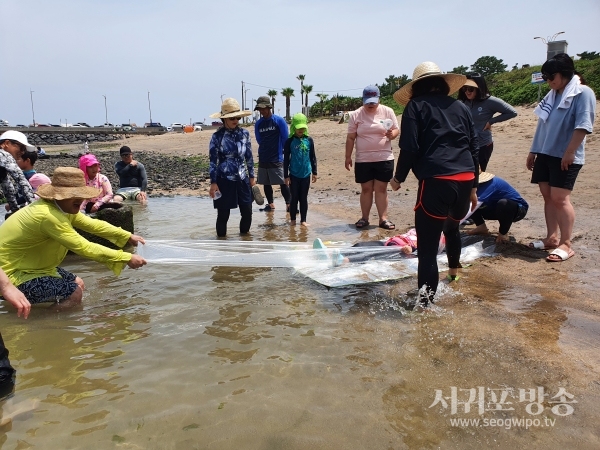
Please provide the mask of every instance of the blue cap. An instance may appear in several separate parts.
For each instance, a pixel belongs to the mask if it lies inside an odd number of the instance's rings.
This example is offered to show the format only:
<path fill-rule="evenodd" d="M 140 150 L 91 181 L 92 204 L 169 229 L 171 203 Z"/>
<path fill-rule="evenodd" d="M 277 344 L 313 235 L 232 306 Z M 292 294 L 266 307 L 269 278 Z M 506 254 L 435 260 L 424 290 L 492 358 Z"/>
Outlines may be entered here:
<path fill-rule="evenodd" d="M 366 87 L 365 87 L 363 91 L 363 104 L 373 103 L 377 103 L 379 102 L 380 92 L 378 87 L 376 86 L 370 85 Z"/>

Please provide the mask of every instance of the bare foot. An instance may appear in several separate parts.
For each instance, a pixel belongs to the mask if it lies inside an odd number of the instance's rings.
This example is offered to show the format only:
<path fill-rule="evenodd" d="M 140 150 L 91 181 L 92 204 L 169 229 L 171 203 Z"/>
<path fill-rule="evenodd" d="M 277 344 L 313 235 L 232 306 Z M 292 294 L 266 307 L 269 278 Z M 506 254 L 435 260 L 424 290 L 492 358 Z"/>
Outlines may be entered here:
<path fill-rule="evenodd" d="M 33 411 L 38 407 L 39 403 L 39 399 L 27 399 L 15 404 L 10 400 L 3 406 L 0 412 L 0 426 L 3 426 L 7 424 L 12 422 L 12 419 L 21 414 Z"/>
<path fill-rule="evenodd" d="M 307 227 L 310 225 L 306 222 L 301 222 L 301 226 L 306 227 Z"/>
<path fill-rule="evenodd" d="M 485 224 L 483 224 L 478 226 L 473 229 L 469 230 L 466 231 L 466 234 L 471 235 L 482 235 L 489 234 L 489 230 Z"/>
<path fill-rule="evenodd" d="M 296 226 L 296 220 L 290 220 L 290 226 Z"/>

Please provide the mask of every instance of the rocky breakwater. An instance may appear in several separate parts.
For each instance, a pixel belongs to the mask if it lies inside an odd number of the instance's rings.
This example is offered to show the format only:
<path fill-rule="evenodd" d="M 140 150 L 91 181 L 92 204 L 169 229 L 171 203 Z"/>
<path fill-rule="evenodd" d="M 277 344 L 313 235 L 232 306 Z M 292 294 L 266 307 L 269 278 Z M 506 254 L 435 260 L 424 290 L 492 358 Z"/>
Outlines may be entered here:
<path fill-rule="evenodd" d="M 109 142 L 122 139 L 122 136 L 117 134 L 101 133 L 73 134 L 75 133 L 26 133 L 29 142 L 36 146 L 64 145 L 75 144 L 82 144 L 86 142 L 90 143 L 97 142 Z"/>
<path fill-rule="evenodd" d="M 206 182 L 209 178 L 208 170 L 209 166 L 208 156 L 168 156 L 153 152 L 135 151 L 134 155 L 135 159 L 142 163 L 146 169 L 148 180 L 148 187 L 147 192 L 150 197 L 158 197 L 173 194 L 178 190 L 206 191 Z M 51 176 L 55 168 L 61 166 L 78 167 L 78 159 L 81 153 L 62 153 L 58 154 L 48 154 L 46 158 L 38 160 L 35 165 L 36 171 Z M 120 161 L 119 151 L 103 151 L 101 152 L 93 152 L 100 162 L 101 172 L 109 178 L 114 192 L 119 188 L 119 181 L 114 169 L 115 162 Z"/>

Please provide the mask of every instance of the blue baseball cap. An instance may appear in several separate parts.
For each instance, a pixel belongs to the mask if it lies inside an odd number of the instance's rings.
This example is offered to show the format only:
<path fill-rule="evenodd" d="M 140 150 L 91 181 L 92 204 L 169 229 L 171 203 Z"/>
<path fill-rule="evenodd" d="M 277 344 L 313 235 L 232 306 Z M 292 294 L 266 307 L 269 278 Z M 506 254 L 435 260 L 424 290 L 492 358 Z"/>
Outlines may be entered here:
<path fill-rule="evenodd" d="M 380 102 L 379 101 L 380 93 L 378 86 L 369 85 L 363 89 L 363 104 L 376 103 Z"/>

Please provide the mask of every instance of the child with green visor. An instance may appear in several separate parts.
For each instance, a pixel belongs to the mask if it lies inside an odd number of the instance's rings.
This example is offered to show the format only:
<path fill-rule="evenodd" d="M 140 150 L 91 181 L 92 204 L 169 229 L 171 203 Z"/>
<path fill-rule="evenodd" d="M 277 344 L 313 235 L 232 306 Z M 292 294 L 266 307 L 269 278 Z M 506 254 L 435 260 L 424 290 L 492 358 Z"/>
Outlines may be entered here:
<path fill-rule="evenodd" d="M 307 222 L 308 200 L 308 193 L 312 177 L 313 184 L 317 179 L 317 164 L 313 139 L 308 134 L 307 117 L 301 113 L 293 115 L 289 137 L 286 141 L 284 147 L 284 176 L 286 185 L 290 187 L 291 193 L 290 210 L 289 208 L 291 226 L 296 225 L 296 218 L 298 211 L 298 203 L 300 206 L 300 216 L 301 226 L 308 226 Z"/>

